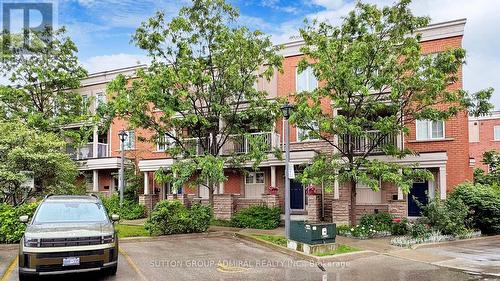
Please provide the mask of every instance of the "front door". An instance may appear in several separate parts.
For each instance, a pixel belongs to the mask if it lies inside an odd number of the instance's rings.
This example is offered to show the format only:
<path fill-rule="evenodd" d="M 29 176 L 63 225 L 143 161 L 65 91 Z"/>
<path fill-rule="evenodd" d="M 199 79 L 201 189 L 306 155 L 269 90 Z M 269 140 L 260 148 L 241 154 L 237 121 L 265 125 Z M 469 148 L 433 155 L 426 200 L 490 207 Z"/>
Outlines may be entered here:
<path fill-rule="evenodd" d="M 420 182 L 414 182 L 411 190 L 408 196 L 408 216 L 421 216 L 422 211 L 415 201 L 417 199 L 419 203 L 423 205 L 427 205 L 428 203 L 428 193 L 427 195 L 428 187 L 428 182 L 426 181 L 422 181 Z"/>
<path fill-rule="evenodd" d="M 291 209 L 302 210 L 304 209 L 304 189 L 302 185 L 299 181 L 294 180 L 290 180 L 290 207 Z"/>

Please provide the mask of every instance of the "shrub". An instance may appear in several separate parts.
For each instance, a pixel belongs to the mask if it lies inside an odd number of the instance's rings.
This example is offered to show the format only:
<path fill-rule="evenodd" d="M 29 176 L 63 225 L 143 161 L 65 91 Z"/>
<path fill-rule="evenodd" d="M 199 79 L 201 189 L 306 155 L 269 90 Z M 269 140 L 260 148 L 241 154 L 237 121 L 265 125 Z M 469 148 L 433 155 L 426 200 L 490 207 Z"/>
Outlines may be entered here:
<path fill-rule="evenodd" d="M 36 203 L 23 204 L 16 207 L 6 204 L 0 204 L 0 243 L 15 243 L 19 241 L 24 233 L 26 226 L 25 224 L 19 221 L 19 217 L 23 215 L 28 215 L 31 219 L 38 205 L 38 202 Z"/>
<path fill-rule="evenodd" d="M 251 206 L 251 207 L 243 209 L 236 213 L 231 220 L 232 226 L 243 228 L 268 229 L 273 229 L 278 227 L 280 222 L 280 218 L 281 210 L 278 208 L 270 208 L 266 206 Z"/>
<path fill-rule="evenodd" d="M 146 214 L 146 210 L 145 206 L 139 204 L 136 201 L 124 200 L 123 207 L 120 207 L 119 201 L 119 197 L 116 193 L 109 197 L 100 197 L 109 215 L 116 214 L 120 215 L 120 218 L 130 220 L 144 218 Z"/>
<path fill-rule="evenodd" d="M 391 214 L 387 213 L 378 213 L 374 214 L 366 214 L 361 217 L 360 221 L 360 225 L 366 227 L 370 228 L 376 231 L 391 231 L 392 226 L 393 222 L 393 217 Z"/>
<path fill-rule="evenodd" d="M 157 204 L 145 224 L 145 228 L 153 235 L 166 235 L 207 231 L 212 217 L 212 211 L 210 207 L 203 206 L 199 204 L 194 204 L 189 210 L 178 200 L 163 200 Z"/>
<path fill-rule="evenodd" d="M 409 221 L 405 218 L 403 218 L 399 220 L 393 220 L 393 222 L 391 228 L 391 234 L 400 236 L 401 235 L 406 235 L 408 232 L 410 227 L 409 225 Z"/>
<path fill-rule="evenodd" d="M 432 231 L 429 225 L 427 224 L 425 219 L 417 219 L 414 223 L 410 224 L 409 231 L 410 236 L 413 238 L 418 238 L 425 239 L 427 238 L 431 235 Z"/>
<path fill-rule="evenodd" d="M 457 236 L 467 232 L 468 221 L 467 217 L 469 212 L 467 207 L 460 199 L 455 197 L 456 198 L 449 198 L 444 201 L 437 199 L 433 200 L 423 207 L 423 214 L 427 219 L 431 227 L 444 235 L 448 235 Z"/>
<path fill-rule="evenodd" d="M 450 194 L 449 199 L 455 198 L 459 199 L 467 206 L 470 211 L 468 215 L 473 227 L 482 231 L 482 233 L 489 234 L 496 234 L 500 233 L 500 189 L 491 187 L 486 185 L 466 183 L 458 185 Z"/>

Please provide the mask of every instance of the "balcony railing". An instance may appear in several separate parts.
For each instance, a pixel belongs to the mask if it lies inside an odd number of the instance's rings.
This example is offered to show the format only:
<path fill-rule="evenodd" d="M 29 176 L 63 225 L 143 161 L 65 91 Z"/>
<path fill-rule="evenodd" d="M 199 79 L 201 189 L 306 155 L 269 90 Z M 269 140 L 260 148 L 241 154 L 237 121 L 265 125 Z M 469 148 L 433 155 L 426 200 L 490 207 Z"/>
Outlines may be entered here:
<path fill-rule="evenodd" d="M 377 130 L 369 130 L 371 131 L 366 131 L 366 135 L 360 136 L 351 136 L 351 140 L 349 141 L 349 135 L 341 135 L 339 138 L 339 144 L 345 152 L 349 150 L 349 143 L 353 146 L 353 152 L 357 154 L 362 154 L 367 152 L 372 149 L 370 153 L 374 153 L 375 154 L 383 152 L 383 148 L 388 145 L 397 145 L 397 139 L 396 134 L 383 135 Z"/>
<path fill-rule="evenodd" d="M 222 155 L 237 154 L 244 154 L 250 152 L 252 143 L 264 143 L 266 152 L 270 152 L 276 148 L 280 148 L 280 135 L 276 133 L 272 132 L 261 132 L 257 133 L 252 133 L 248 135 L 233 135 L 229 136 L 228 140 L 222 148 Z"/>
<path fill-rule="evenodd" d="M 73 160 L 80 160 L 98 158 L 108 157 L 108 144 L 102 143 L 88 143 L 76 149 L 70 146 L 67 147 L 67 152 Z M 98 146 L 97 147 L 97 153 L 98 154 L 94 155 L 94 145 Z"/>

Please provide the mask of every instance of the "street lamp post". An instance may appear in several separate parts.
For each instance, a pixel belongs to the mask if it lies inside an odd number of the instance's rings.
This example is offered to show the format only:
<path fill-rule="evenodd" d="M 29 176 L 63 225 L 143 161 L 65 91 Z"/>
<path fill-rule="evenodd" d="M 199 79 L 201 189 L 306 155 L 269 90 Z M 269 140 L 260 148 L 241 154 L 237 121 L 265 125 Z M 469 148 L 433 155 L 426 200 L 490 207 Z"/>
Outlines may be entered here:
<path fill-rule="evenodd" d="M 119 187 L 120 203 L 120 207 L 124 206 L 123 205 L 123 199 L 125 186 L 124 167 L 124 160 L 125 142 L 127 135 L 126 131 L 122 129 L 118 134 L 121 142 L 121 159 L 119 177 Z"/>
<path fill-rule="evenodd" d="M 284 123 L 285 153 L 285 230 L 286 238 L 289 239 L 290 237 L 290 184 L 289 171 L 290 151 L 289 144 L 290 146 L 289 133 L 289 119 L 293 106 L 286 101 L 284 105 L 280 108 L 283 114 L 284 119 Z"/>

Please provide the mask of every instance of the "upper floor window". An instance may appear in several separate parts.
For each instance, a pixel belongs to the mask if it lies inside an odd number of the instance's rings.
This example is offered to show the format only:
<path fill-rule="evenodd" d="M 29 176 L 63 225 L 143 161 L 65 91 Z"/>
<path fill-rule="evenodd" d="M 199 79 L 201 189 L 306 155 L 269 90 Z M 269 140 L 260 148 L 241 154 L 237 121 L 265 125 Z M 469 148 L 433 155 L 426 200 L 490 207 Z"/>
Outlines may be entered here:
<path fill-rule="evenodd" d="M 95 101 L 95 107 L 96 109 L 100 106 L 106 103 L 106 96 L 104 92 L 99 92 L 96 94 Z"/>
<path fill-rule="evenodd" d="M 301 141 L 318 140 L 319 138 L 311 135 L 313 131 L 309 129 L 306 129 L 297 127 L 297 141 Z M 312 122 L 311 125 L 312 129 L 316 132 L 317 132 L 319 128 L 317 122 Z"/>
<path fill-rule="evenodd" d="M 444 139 L 445 135 L 444 128 L 444 121 L 442 120 L 436 120 L 438 121 L 430 120 L 417 120 L 416 123 L 416 139 L 419 140 L 427 140 L 440 139 Z"/>
<path fill-rule="evenodd" d="M 89 110 L 89 100 L 87 95 L 82 95 L 82 114 L 87 114 Z"/>
<path fill-rule="evenodd" d="M 132 130 L 128 131 L 126 131 L 126 135 L 125 140 L 123 144 L 124 146 L 124 150 L 130 150 L 135 149 L 135 132 Z M 121 140 L 120 141 L 120 150 L 122 146 Z"/>
<path fill-rule="evenodd" d="M 496 125 L 498 126 L 494 126 L 494 140 L 500 140 L 500 125 Z"/>
<path fill-rule="evenodd" d="M 318 82 L 314 74 L 313 68 L 312 67 L 308 67 L 303 71 L 299 73 L 298 67 L 296 70 L 296 90 L 297 92 L 308 91 L 312 91 L 316 89 L 318 85 Z"/>
<path fill-rule="evenodd" d="M 162 151 L 166 151 L 169 148 L 174 144 L 174 140 L 166 134 L 163 135 L 158 138 L 157 147 L 157 151 L 162 152 Z M 174 131 L 172 133 L 175 137 L 175 131 Z"/>

